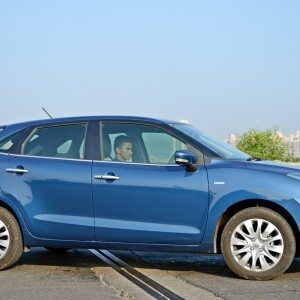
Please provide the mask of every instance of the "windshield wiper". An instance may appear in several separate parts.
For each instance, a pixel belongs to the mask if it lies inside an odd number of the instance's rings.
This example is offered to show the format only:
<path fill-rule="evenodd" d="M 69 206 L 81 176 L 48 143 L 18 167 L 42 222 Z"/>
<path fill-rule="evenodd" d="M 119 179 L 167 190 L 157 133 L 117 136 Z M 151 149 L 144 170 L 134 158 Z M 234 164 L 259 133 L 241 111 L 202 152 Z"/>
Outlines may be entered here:
<path fill-rule="evenodd" d="M 249 161 L 261 161 L 262 159 L 257 157 L 251 156 L 246 160 Z"/>

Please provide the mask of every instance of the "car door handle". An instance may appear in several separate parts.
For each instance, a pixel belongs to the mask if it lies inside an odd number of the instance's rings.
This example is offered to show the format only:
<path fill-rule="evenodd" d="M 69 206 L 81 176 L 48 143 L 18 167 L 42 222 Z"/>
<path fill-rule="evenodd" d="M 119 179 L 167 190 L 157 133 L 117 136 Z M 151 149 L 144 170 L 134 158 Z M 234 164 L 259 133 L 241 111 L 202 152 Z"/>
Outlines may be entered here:
<path fill-rule="evenodd" d="M 8 168 L 7 167 L 6 172 L 11 173 L 21 174 L 28 173 L 28 170 L 20 168 Z"/>
<path fill-rule="evenodd" d="M 94 178 L 100 180 L 119 180 L 120 178 L 119 176 L 111 175 L 95 175 Z"/>

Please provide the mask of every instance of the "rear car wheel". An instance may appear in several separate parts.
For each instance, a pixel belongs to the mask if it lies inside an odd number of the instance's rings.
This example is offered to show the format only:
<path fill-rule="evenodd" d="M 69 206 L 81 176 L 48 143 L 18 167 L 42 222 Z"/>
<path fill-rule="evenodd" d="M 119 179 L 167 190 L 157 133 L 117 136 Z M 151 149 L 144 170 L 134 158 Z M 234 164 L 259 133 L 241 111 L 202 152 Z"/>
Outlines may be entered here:
<path fill-rule="evenodd" d="M 254 280 L 269 280 L 274 278 L 285 272 L 291 264 L 294 258 L 296 249 L 296 241 L 292 229 L 286 220 L 279 214 L 269 209 L 261 207 L 251 207 L 243 210 L 234 215 L 227 223 L 223 231 L 221 239 L 221 247 L 222 253 L 227 264 L 232 271 L 241 277 Z"/>
<path fill-rule="evenodd" d="M 4 208 L 0 207 L 0 270 L 7 268 L 17 262 L 23 252 L 23 244 L 22 237 L 18 223 L 14 217 L 9 211 Z"/>

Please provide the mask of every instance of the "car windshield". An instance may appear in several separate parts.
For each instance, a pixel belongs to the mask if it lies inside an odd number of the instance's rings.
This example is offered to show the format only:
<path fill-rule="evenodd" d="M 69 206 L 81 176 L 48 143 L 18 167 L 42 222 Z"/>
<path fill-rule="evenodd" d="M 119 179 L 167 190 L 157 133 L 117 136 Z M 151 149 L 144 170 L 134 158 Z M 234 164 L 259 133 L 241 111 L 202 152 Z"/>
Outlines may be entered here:
<path fill-rule="evenodd" d="M 189 136 L 219 155 L 223 158 L 228 159 L 249 159 L 250 157 L 249 155 L 228 144 L 225 143 L 207 134 L 202 132 L 196 128 L 190 125 L 186 124 L 170 124 L 174 127 Z"/>

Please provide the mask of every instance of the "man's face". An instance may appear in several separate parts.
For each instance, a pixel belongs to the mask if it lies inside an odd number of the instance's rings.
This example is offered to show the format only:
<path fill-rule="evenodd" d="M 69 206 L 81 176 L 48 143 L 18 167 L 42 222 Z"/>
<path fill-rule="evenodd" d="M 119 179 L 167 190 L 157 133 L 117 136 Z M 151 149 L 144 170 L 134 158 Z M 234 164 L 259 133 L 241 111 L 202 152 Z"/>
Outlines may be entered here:
<path fill-rule="evenodd" d="M 129 142 L 125 143 L 120 147 L 118 147 L 117 146 L 116 151 L 120 158 L 121 159 L 124 161 L 127 161 L 131 159 L 132 153 L 132 144 Z"/>

